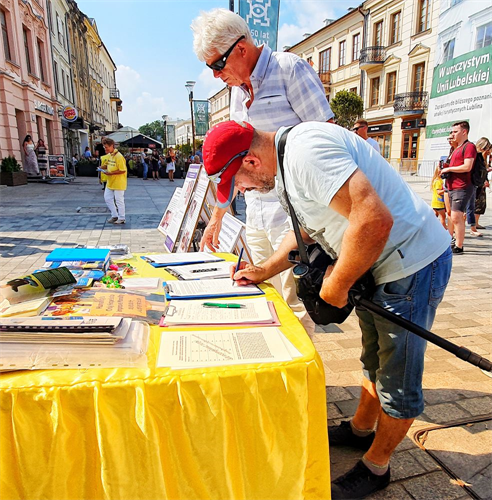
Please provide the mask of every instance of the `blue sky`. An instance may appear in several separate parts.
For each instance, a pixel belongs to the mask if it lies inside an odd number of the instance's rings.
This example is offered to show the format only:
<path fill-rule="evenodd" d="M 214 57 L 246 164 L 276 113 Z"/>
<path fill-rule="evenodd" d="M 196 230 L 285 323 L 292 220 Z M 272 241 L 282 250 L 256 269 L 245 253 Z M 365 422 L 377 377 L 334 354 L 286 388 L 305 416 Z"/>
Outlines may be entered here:
<path fill-rule="evenodd" d="M 213 78 L 212 71 L 196 59 L 192 46 L 193 39 L 190 27 L 191 21 L 203 10 L 229 7 L 229 0 L 78 0 L 78 7 L 89 17 L 95 17 L 99 33 L 118 68 L 116 74 L 117 83 L 123 102 L 123 111 L 120 115 L 120 123 L 138 128 L 142 124 L 158 119 L 165 113 L 172 118 L 190 118 L 188 95 L 184 85 L 187 80 L 197 81 L 194 92 L 195 99 L 207 99 L 223 87 L 222 81 Z M 323 26 L 323 20 L 327 18 L 335 19 L 345 14 L 348 8 L 357 6 L 362 2 L 326 0 L 280 0 L 279 49 L 286 45 L 292 45 L 301 40 L 304 33 L 312 33 Z M 234 6 L 238 11 L 238 0 Z"/>

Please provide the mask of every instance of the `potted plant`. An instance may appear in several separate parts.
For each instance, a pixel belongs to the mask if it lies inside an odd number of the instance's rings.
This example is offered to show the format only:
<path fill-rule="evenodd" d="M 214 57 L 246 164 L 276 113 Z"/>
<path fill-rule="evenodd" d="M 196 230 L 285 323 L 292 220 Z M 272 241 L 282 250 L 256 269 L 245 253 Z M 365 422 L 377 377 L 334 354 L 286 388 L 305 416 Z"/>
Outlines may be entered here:
<path fill-rule="evenodd" d="M 1 185 L 14 186 L 23 185 L 27 184 L 27 173 L 21 170 L 21 166 L 17 161 L 14 156 L 8 156 L 3 158 L 1 162 L 0 183 Z"/>

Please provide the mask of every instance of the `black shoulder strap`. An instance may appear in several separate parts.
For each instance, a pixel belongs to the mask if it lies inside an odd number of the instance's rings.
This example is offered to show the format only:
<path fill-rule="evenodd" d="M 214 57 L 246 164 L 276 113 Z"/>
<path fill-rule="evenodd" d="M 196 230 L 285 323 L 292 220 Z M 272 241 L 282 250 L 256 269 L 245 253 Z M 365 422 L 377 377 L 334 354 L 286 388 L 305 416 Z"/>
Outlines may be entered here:
<path fill-rule="evenodd" d="M 294 127 L 290 127 L 286 130 L 285 130 L 279 140 L 277 151 L 280 169 L 284 186 L 285 198 L 290 212 L 292 223 L 298 246 L 299 255 L 302 262 L 309 265 L 309 259 L 307 254 L 305 245 L 300 232 L 298 220 L 289 198 L 286 186 L 286 180 L 283 167 L 283 163 L 285 152 L 285 146 L 288 134 L 292 129 Z"/>

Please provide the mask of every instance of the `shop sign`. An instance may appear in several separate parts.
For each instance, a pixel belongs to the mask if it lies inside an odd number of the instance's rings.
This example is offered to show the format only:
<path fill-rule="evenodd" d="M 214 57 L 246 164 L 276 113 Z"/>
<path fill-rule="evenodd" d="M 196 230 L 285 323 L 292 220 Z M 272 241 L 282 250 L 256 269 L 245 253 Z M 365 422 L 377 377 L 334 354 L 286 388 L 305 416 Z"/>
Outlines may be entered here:
<path fill-rule="evenodd" d="M 78 116 L 78 112 L 76 108 L 72 106 L 68 105 L 62 109 L 62 114 L 63 118 L 69 122 L 74 122 L 77 120 Z"/>
<path fill-rule="evenodd" d="M 426 120 L 425 118 L 423 119 L 418 119 L 408 120 L 402 121 L 401 125 L 401 129 L 404 130 L 414 129 L 421 128 L 425 128 L 426 126 Z"/>
<path fill-rule="evenodd" d="M 34 103 L 34 107 L 35 109 L 43 112 L 50 115 L 54 115 L 54 108 L 51 106 L 40 101 L 35 100 Z"/>
<path fill-rule="evenodd" d="M 369 126 L 368 129 L 368 134 L 375 133 L 387 132 L 391 132 L 392 130 L 392 124 L 380 124 L 382 125 L 377 125 Z"/>

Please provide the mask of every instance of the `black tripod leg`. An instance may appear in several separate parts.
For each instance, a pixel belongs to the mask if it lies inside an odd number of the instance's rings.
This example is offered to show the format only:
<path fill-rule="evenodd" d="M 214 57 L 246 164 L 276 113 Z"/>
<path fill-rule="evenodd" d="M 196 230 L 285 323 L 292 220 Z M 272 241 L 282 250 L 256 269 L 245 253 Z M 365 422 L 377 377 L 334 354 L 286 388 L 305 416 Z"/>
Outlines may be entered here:
<path fill-rule="evenodd" d="M 453 354 L 459 358 L 486 371 L 492 372 L 492 362 L 484 358 L 462 346 L 458 346 L 447 340 L 442 338 L 435 334 L 376 304 L 367 299 L 363 298 L 356 293 L 352 293 L 351 296 L 352 303 L 360 306 L 380 316 L 389 320 L 395 324 L 402 327 L 415 334 Z"/>

